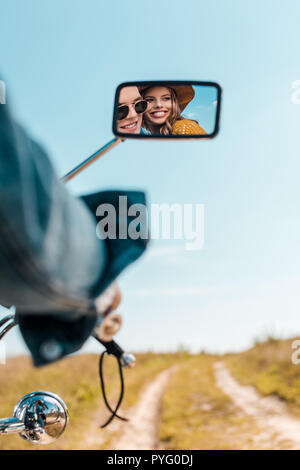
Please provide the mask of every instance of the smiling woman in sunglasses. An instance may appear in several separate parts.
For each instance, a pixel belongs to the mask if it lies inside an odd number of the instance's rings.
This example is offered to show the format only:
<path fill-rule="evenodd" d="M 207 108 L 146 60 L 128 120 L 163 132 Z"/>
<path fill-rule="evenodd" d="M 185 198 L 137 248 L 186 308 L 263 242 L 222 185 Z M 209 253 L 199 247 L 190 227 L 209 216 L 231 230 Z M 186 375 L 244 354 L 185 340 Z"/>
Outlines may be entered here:
<path fill-rule="evenodd" d="M 175 85 L 167 86 L 139 87 L 139 90 L 143 98 L 147 101 L 148 105 L 143 115 L 143 119 L 142 123 L 144 128 L 152 134 L 169 135 L 202 135 L 206 134 L 205 130 L 194 120 L 184 118 L 181 114 L 185 108 L 195 96 L 195 91 L 191 85 Z"/>
<path fill-rule="evenodd" d="M 135 86 L 128 86 L 121 89 L 119 97 L 117 124 L 118 132 L 123 133 L 139 134 L 144 132 L 141 128 L 142 122 L 142 118 L 143 114 L 147 108 L 147 103 L 142 97 L 139 92 L 138 88 Z"/>

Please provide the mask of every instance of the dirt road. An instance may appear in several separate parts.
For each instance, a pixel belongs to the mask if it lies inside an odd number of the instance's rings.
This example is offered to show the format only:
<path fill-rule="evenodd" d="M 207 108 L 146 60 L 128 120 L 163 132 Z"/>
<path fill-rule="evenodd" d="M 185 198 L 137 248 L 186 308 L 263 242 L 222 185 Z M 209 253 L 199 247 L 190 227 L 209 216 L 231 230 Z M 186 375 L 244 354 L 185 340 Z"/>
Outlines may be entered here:
<path fill-rule="evenodd" d="M 274 449 L 285 440 L 286 442 L 285 449 L 300 449 L 300 421 L 289 414 L 285 404 L 275 397 L 261 397 L 257 392 L 254 387 L 241 385 L 233 378 L 229 371 L 222 362 L 216 362 L 214 366 L 215 377 L 217 386 L 226 394 L 230 397 L 234 404 L 241 409 L 242 412 L 254 418 L 261 429 L 261 433 L 257 437 L 257 448 L 259 449 L 262 440 L 265 448 L 266 440 L 269 441 L 269 448 Z"/>
<path fill-rule="evenodd" d="M 176 365 L 159 374 L 154 381 L 152 381 L 142 393 L 139 401 L 135 407 L 130 411 L 130 422 L 127 423 L 123 433 L 119 440 L 113 445 L 113 449 L 118 450 L 151 450 L 156 449 L 158 444 L 157 439 L 157 426 L 159 422 L 159 418 L 161 401 L 162 396 L 171 375 L 176 368 Z"/>
<path fill-rule="evenodd" d="M 238 416 L 238 420 L 232 420 L 227 417 L 222 434 L 222 445 L 231 448 L 237 448 L 274 449 L 300 449 L 300 420 L 291 415 L 285 404 L 275 397 L 261 397 L 254 387 L 241 385 L 231 374 L 223 362 L 214 362 L 213 367 L 216 386 L 232 400 L 231 414 Z M 177 365 L 163 371 L 141 391 L 139 402 L 125 414 L 131 419 L 126 424 L 116 420 L 110 425 L 108 435 L 99 428 L 99 423 L 104 422 L 103 409 L 95 416 L 90 429 L 80 447 L 86 449 L 99 448 L 104 444 L 106 439 L 110 440 L 109 448 L 113 450 L 154 450 L 159 448 L 158 433 L 158 427 L 160 422 L 161 400 L 172 373 L 176 370 Z M 209 423 L 208 430 L 214 438 L 219 431 L 213 429 L 213 420 Z M 199 413 L 208 411 L 202 407 Z"/>

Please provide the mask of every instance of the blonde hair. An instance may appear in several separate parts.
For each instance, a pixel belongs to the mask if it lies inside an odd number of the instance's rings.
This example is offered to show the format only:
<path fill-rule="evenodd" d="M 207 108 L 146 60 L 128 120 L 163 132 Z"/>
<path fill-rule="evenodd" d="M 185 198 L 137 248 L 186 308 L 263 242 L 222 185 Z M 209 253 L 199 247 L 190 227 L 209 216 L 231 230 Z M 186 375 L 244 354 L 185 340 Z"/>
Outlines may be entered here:
<path fill-rule="evenodd" d="M 159 133 L 163 135 L 168 135 L 172 133 L 172 128 L 176 121 L 184 119 L 181 115 L 181 111 L 179 105 L 176 93 L 172 88 L 168 87 L 164 87 L 170 91 L 171 97 L 171 103 L 172 103 L 170 116 L 167 119 L 165 123 L 160 126 L 154 124 L 148 120 L 144 112 L 143 116 L 142 127 L 149 131 L 153 134 L 157 133 L 157 127 L 159 127 Z M 149 90 L 155 86 L 151 86 L 141 92 L 142 97 L 144 98 Z"/>

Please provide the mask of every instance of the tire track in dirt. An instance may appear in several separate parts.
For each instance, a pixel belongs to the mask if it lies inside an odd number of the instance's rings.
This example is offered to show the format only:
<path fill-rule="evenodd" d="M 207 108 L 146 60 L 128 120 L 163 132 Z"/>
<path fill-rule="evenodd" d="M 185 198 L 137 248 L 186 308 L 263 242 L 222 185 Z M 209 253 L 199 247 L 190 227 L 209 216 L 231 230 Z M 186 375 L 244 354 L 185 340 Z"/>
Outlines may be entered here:
<path fill-rule="evenodd" d="M 300 449 L 300 420 L 290 415 L 285 404 L 275 397 L 261 397 L 253 386 L 242 386 L 230 373 L 222 361 L 214 364 L 216 384 L 224 393 L 230 397 L 234 404 L 242 410 L 247 415 L 253 417 L 262 430 L 262 434 L 257 436 L 257 444 L 259 449 L 260 436 L 265 443 L 266 438 L 269 439 L 269 448 L 273 450 L 280 441 L 287 441 L 286 449 Z"/>
<path fill-rule="evenodd" d="M 130 418 L 127 423 L 122 423 L 118 420 L 113 421 L 105 432 L 100 426 L 107 418 L 105 411 L 102 408 L 93 414 L 93 419 L 88 431 L 77 448 L 86 450 L 91 449 L 100 449 L 107 439 L 112 441 L 109 447 L 112 450 L 152 450 L 156 448 L 158 444 L 157 439 L 157 430 L 162 396 L 167 385 L 171 375 L 178 366 L 172 366 L 161 373 L 143 389 L 140 399 L 136 405 L 126 412 L 126 417 Z M 121 436 L 117 438 L 113 438 L 114 434 L 119 434 L 121 431 Z"/>
<path fill-rule="evenodd" d="M 140 399 L 136 406 L 133 407 L 128 415 L 131 420 L 127 423 L 123 433 L 119 439 L 112 445 L 112 450 L 152 450 L 156 449 L 158 445 L 157 430 L 159 420 L 161 403 L 162 396 L 169 381 L 171 375 L 178 366 L 172 366 L 172 367 L 160 373 L 143 391 Z"/>

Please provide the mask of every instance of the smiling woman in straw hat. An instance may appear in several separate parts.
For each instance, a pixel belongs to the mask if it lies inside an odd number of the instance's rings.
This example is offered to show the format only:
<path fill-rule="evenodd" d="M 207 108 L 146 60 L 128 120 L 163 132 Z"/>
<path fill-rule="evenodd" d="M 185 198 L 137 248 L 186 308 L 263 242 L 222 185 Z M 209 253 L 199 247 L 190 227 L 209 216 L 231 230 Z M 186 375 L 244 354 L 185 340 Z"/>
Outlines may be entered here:
<path fill-rule="evenodd" d="M 147 86 L 138 87 L 142 96 L 148 103 L 147 109 L 143 116 L 143 120 L 142 127 L 153 134 L 170 135 L 192 135 L 206 134 L 205 130 L 195 121 L 189 119 L 185 119 L 181 114 L 190 101 L 194 98 L 195 93 L 192 85 L 170 85 L 166 84 L 166 86 L 155 86 L 151 87 Z"/>

